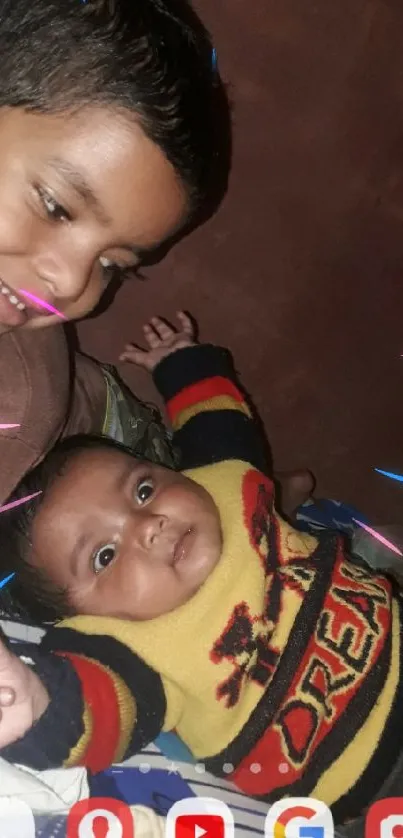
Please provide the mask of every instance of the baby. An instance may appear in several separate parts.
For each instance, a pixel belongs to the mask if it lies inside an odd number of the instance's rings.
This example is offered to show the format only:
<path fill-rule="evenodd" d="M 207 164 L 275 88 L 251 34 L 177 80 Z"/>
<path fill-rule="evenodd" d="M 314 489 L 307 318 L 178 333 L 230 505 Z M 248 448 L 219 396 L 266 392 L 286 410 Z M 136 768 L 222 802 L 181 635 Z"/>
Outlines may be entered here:
<path fill-rule="evenodd" d="M 19 559 L 7 569 L 18 572 L 12 593 L 25 609 L 54 621 L 31 668 L 7 656 L 2 670 L 2 690 L 13 688 L 3 706 L 0 732 L 1 756 L 37 768 L 84 763 L 95 772 L 138 751 L 161 731 L 175 731 L 208 770 L 231 779 L 240 789 L 269 803 L 286 796 L 313 796 L 330 805 L 337 823 L 357 817 L 376 797 L 397 792 L 403 784 L 402 675 L 402 603 L 392 581 L 347 555 L 343 539 L 332 533 L 317 538 L 297 531 L 274 511 L 272 481 L 268 478 L 264 443 L 236 378 L 228 351 L 208 345 L 196 345 L 190 319 L 181 313 L 179 332 L 155 317 L 145 329 L 148 352 L 128 345 L 123 357 L 150 370 L 165 400 L 181 456 L 181 473 L 141 461 L 110 441 L 79 438 L 60 445 L 19 488 L 19 496 L 41 492 L 33 501 L 0 518 L 2 553 Z M 25 719 L 23 727 L 16 716 L 16 702 Z"/>

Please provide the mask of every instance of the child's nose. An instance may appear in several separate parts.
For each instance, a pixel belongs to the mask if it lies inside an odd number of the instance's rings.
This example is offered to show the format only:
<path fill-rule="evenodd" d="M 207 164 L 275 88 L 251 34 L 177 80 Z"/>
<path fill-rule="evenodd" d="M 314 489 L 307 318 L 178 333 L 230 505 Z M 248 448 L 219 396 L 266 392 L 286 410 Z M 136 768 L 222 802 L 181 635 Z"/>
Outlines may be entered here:
<path fill-rule="evenodd" d="M 59 301 L 76 302 L 84 293 L 91 278 L 92 263 L 72 253 L 52 252 L 47 251 L 36 253 L 33 265 L 36 275 L 47 286 L 52 297 L 51 302 Z M 99 298 L 103 289 L 100 281 Z"/>

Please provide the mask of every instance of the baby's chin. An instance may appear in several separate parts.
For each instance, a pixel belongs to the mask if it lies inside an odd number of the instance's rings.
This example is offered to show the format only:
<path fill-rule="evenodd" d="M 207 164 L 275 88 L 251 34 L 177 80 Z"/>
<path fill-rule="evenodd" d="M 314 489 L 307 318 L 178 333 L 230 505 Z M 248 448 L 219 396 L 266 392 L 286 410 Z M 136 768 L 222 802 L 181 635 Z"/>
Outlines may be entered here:
<path fill-rule="evenodd" d="M 200 573 L 185 582 L 183 599 L 178 605 L 183 605 L 190 601 L 203 587 L 207 582 L 219 561 L 219 556 L 216 561 L 213 561 L 207 566 L 200 568 Z"/>

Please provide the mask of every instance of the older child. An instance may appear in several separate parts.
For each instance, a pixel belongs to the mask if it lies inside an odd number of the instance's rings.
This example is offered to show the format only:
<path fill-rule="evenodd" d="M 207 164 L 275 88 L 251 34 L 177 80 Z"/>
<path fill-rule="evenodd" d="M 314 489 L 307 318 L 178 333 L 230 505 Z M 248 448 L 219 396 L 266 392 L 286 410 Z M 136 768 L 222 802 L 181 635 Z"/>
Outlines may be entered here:
<path fill-rule="evenodd" d="M 212 65 L 211 40 L 185 0 L 62 0 L 0 0 L 0 48 L 2 67 L 0 82 L 0 365 L 1 421 L 18 427 L 0 431 L 0 504 L 28 470 L 36 464 L 62 435 L 106 432 L 156 459 L 171 462 L 164 435 L 152 413 L 123 391 L 114 374 L 77 354 L 70 360 L 61 321 L 81 319 L 95 307 L 112 275 L 132 274 L 143 257 L 194 220 L 209 193 L 216 165 L 224 171 L 226 163 L 219 154 L 216 125 L 218 103 L 225 107 L 219 79 Z"/>
<path fill-rule="evenodd" d="M 40 609 L 52 620 L 64 618 L 48 635 L 32 669 L 3 651 L 2 686 L 10 706 L 3 706 L 0 740 L 5 758 L 42 768 L 52 765 L 87 764 L 94 772 L 140 749 L 161 730 L 176 730 L 196 758 L 218 775 L 229 776 L 243 791 L 269 802 L 285 796 L 314 796 L 331 806 L 337 822 L 358 816 L 384 789 L 390 790 L 390 774 L 402 785 L 403 742 L 401 716 L 403 696 L 402 602 L 391 581 L 350 558 L 340 537 L 328 533 L 318 538 L 296 531 L 276 513 L 261 440 L 235 376 L 228 351 L 194 344 L 190 320 L 182 314 L 180 333 L 155 318 L 146 329 L 148 353 L 129 346 L 123 356 L 152 370 L 170 413 L 182 459 L 182 474 L 139 460 L 110 443 L 73 439 L 50 455 L 14 496 L 42 490 L 31 506 L 19 507 L 0 520 L 2 555 L 13 557 L 7 569 L 18 571 L 13 594 L 33 614 Z"/>

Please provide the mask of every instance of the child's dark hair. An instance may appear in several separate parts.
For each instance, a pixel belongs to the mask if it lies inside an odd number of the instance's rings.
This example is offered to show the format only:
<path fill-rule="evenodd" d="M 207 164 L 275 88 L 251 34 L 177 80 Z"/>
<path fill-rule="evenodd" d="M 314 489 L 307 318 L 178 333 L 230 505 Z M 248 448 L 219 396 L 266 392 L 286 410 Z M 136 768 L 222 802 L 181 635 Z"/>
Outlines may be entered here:
<path fill-rule="evenodd" d="M 25 620 L 41 625 L 54 622 L 75 613 L 69 603 L 67 592 L 58 588 L 49 580 L 44 572 L 32 564 L 32 549 L 31 532 L 34 519 L 53 484 L 77 455 L 88 450 L 119 450 L 134 457 L 133 451 L 106 437 L 78 435 L 62 441 L 23 479 L 8 500 L 10 503 L 36 493 L 41 493 L 29 501 L 0 514 L 0 580 L 15 572 L 15 577 L 5 588 L 0 590 L 0 616 L 10 619 Z"/>
<path fill-rule="evenodd" d="M 132 114 L 149 138 L 160 147 L 187 188 L 190 211 L 194 211 L 205 198 L 220 142 L 216 129 L 217 102 L 224 103 L 223 89 L 214 66 L 211 41 L 204 27 L 186 0 L 0 0 L 0 52 L 1 56 L 0 105 L 47 113 L 68 111 L 85 106 L 109 106 Z"/>

